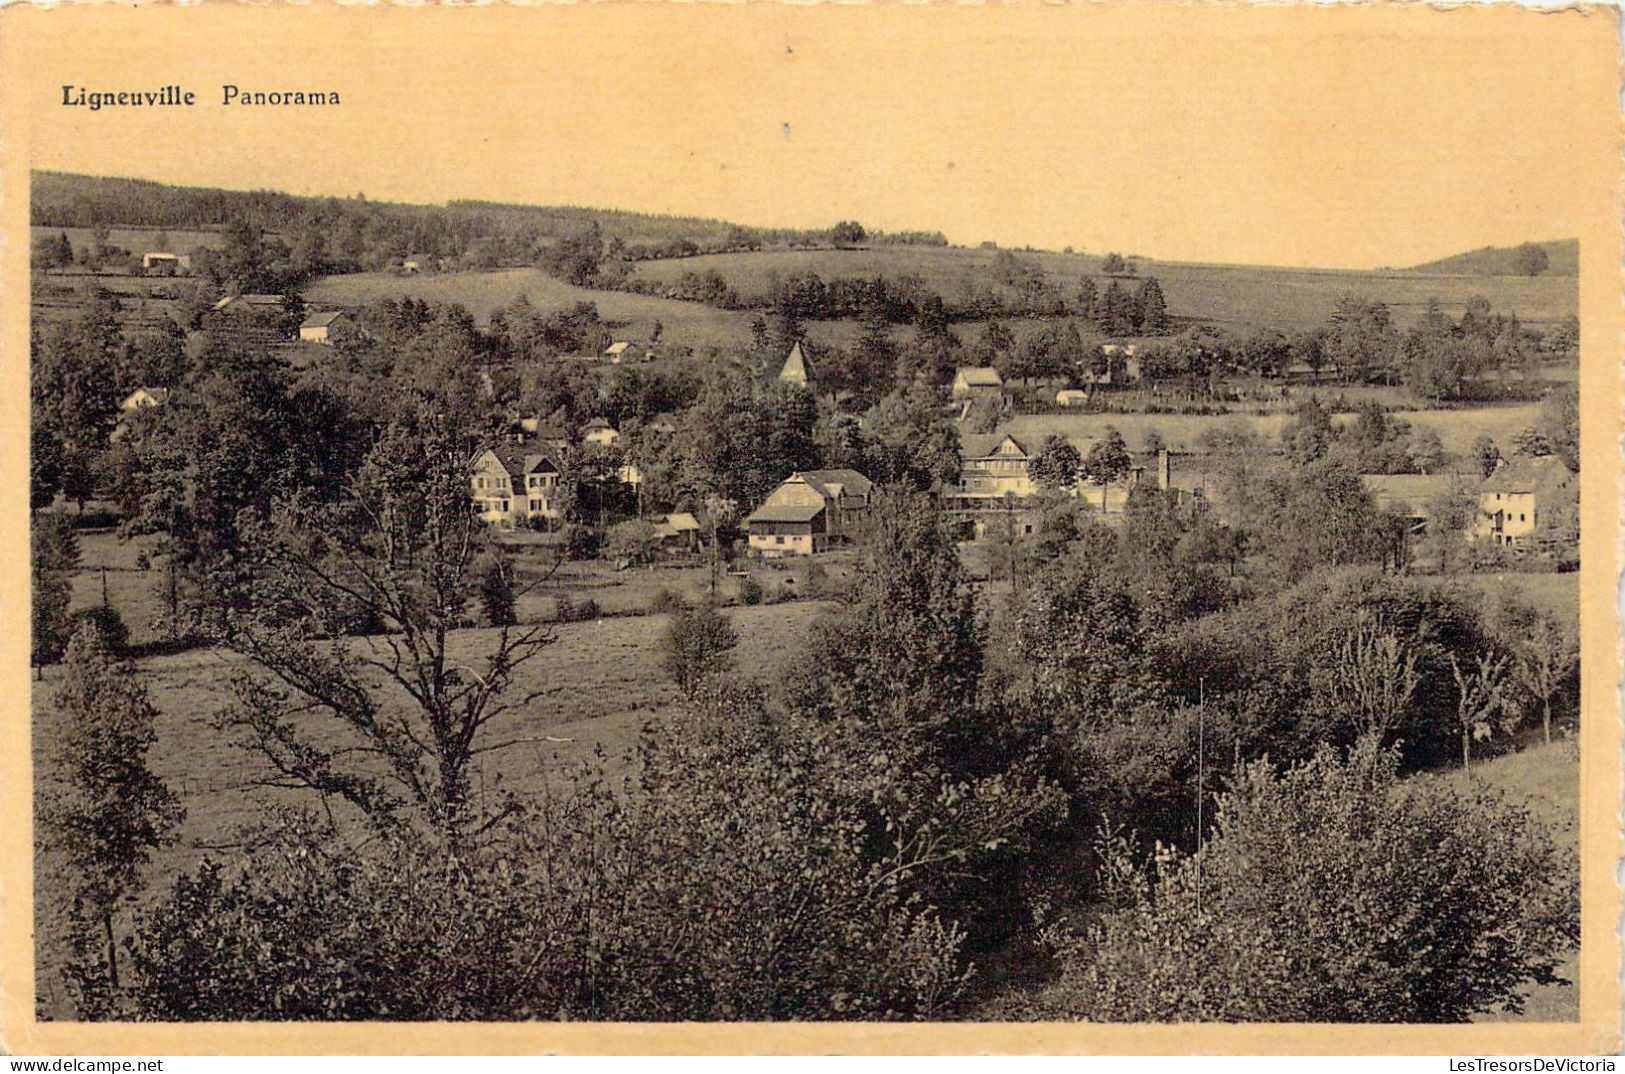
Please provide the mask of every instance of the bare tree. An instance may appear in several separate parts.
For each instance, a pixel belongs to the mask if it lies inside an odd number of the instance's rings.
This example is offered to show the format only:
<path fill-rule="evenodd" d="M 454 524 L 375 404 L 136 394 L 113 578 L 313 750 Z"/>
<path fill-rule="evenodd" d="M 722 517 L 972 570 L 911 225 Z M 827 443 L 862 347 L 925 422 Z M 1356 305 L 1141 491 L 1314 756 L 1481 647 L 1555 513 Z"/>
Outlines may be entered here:
<path fill-rule="evenodd" d="M 393 827 L 418 815 L 455 843 L 495 825 L 511 808 L 487 809 L 470 801 L 469 765 L 478 755 L 532 740 L 520 738 L 491 741 L 492 724 L 530 699 L 509 696 L 515 670 L 552 640 L 545 626 L 499 625 L 480 659 L 460 660 L 450 651 L 453 632 L 471 624 L 471 608 L 479 603 L 490 557 L 502 556 L 469 506 L 467 451 L 433 419 L 421 416 L 389 427 L 338 505 L 285 504 L 244 543 L 250 548 L 248 598 L 227 613 L 223 642 L 252 661 L 256 671 L 233 677 L 234 702 L 220 715 L 223 725 L 240 730 L 276 771 L 267 785 L 314 790 L 329 809 L 332 798 L 348 801 L 380 826 Z"/>
<path fill-rule="evenodd" d="M 1345 636 L 1326 675 L 1326 686 L 1331 699 L 1340 710 L 1355 713 L 1357 737 L 1373 736 L 1380 742 L 1395 728 L 1411 701 L 1420 682 L 1415 644 L 1382 629 L 1379 624 L 1363 620 Z"/>
<path fill-rule="evenodd" d="M 1572 671 L 1578 657 L 1575 641 L 1551 615 L 1542 615 L 1534 623 L 1521 644 L 1514 670 L 1520 684 L 1541 705 L 1544 740 L 1548 745 L 1551 741 L 1552 703 L 1564 680 Z"/>
<path fill-rule="evenodd" d="M 1496 716 L 1513 716 L 1517 711 L 1506 695 L 1508 657 L 1490 652 L 1478 654 L 1474 665 L 1464 669 L 1454 653 L 1450 654 L 1450 662 L 1458 693 L 1458 726 L 1461 734 L 1463 765 L 1464 770 L 1470 770 L 1471 744 L 1475 739 L 1488 739 L 1496 730 Z"/>

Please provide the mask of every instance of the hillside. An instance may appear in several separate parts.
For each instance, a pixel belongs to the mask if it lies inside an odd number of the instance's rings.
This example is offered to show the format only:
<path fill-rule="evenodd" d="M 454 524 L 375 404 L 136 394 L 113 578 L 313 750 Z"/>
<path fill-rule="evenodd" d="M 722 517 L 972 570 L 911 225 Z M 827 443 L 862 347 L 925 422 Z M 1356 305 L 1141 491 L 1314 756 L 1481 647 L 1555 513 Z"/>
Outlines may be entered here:
<path fill-rule="evenodd" d="M 1480 249 L 1459 254 L 1415 266 L 1406 271 L 1418 273 L 1453 274 L 1476 276 L 1520 276 L 1515 264 L 1518 247 L 1485 247 Z M 1535 243 L 1547 253 L 1549 264 L 1544 276 L 1578 276 L 1578 239 L 1565 239 Z"/>
<path fill-rule="evenodd" d="M 1421 316 L 1430 298 L 1438 298 L 1450 315 L 1459 316 L 1470 296 L 1481 293 L 1495 309 L 1514 313 L 1530 325 L 1553 324 L 1578 313 L 1578 293 L 1574 277 L 1561 275 L 1480 277 L 1412 272 L 1353 271 L 1148 261 L 1137 262 L 1138 277 L 1155 276 L 1162 285 L 1170 314 L 1177 319 L 1203 320 L 1240 330 L 1264 325 L 1303 330 L 1324 324 L 1342 295 L 1351 292 L 1389 304 L 1397 323 L 1408 326 Z M 992 267 L 996 251 L 958 247 L 894 247 L 879 245 L 863 249 L 771 249 L 639 262 L 634 277 L 661 286 L 674 285 L 684 274 L 717 272 L 746 304 L 762 303 L 773 279 L 811 272 L 827 280 L 845 277 L 913 277 L 951 302 L 993 284 Z M 1100 289 L 1109 281 L 1102 275 L 1100 256 L 1039 252 L 1019 255 L 1034 260 L 1063 295 L 1073 293 L 1084 276 L 1092 277 Z"/>

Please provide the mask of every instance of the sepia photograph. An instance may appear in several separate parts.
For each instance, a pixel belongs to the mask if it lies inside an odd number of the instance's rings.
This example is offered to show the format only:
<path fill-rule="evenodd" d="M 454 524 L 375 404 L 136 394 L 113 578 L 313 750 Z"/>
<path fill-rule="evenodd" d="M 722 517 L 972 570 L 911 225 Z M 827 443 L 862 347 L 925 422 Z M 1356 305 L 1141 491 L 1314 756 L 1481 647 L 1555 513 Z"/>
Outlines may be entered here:
<path fill-rule="evenodd" d="M 200 1023 L 941 1024 L 1011 1033 L 1007 1050 L 1085 1050 L 1092 1027 L 1241 1024 L 1457 1026 L 1454 1048 L 1490 1053 L 1543 1026 L 1570 1051 L 1618 1048 L 1617 518 L 1619 278 L 1616 13 L 1106 6 L 983 10 L 618 4 L 530 9 L 157 8 L 7 11 L 6 275 L 7 457 L 18 459 L 5 635 L 15 639 L 5 763 L 21 852 L 4 895 L 8 946 L 33 996 L 7 1040 L 161 1023 L 179 1052 Z M 1022 1047 L 1022 1027 L 1058 1024 L 1076 1036 Z"/>

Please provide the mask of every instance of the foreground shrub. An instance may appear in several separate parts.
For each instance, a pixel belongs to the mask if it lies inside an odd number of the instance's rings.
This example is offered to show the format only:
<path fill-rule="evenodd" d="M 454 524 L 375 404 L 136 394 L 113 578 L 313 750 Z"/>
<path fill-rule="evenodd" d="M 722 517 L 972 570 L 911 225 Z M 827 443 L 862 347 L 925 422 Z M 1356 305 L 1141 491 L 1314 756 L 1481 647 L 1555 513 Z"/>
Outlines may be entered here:
<path fill-rule="evenodd" d="M 1523 983 L 1549 979 L 1558 957 L 1578 938 L 1577 863 L 1523 812 L 1481 788 L 1466 790 L 1435 780 L 1398 782 L 1396 753 L 1378 750 L 1368 739 L 1344 758 L 1325 748 L 1305 764 L 1279 774 L 1262 761 L 1239 771 L 1232 789 L 1218 798 L 1215 829 L 1202 850 L 1164 865 L 1155 876 L 1120 867 L 1117 891 L 1125 904 L 1086 932 L 1056 939 L 1064 970 L 1049 1013 L 1107 1021 L 1255 1021 L 1454 1022 L 1499 1006 L 1517 1013 Z"/>

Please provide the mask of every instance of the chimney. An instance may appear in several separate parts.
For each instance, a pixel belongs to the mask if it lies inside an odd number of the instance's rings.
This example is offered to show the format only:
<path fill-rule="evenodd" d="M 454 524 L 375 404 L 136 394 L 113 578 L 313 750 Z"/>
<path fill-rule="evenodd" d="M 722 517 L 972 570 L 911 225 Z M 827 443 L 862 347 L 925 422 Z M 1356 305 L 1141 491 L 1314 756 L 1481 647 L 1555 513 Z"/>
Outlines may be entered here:
<path fill-rule="evenodd" d="M 1165 448 L 1158 450 L 1157 459 L 1157 487 L 1162 490 L 1166 490 L 1171 487 L 1171 453 Z"/>

